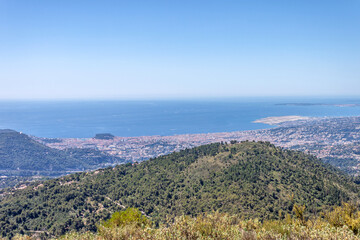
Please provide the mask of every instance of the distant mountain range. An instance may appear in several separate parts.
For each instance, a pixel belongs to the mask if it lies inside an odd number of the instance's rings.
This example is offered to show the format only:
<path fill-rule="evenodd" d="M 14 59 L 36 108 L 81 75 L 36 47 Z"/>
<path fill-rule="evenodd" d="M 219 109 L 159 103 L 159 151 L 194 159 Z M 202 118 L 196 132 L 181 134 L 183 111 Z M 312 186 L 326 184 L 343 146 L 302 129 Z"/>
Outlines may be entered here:
<path fill-rule="evenodd" d="M 277 218 L 282 214 L 291 213 L 294 204 L 305 204 L 309 212 L 315 213 L 332 205 L 339 205 L 342 201 L 359 200 L 359 187 L 348 176 L 310 155 L 295 151 L 281 149 L 267 142 L 248 142 L 236 143 L 231 144 L 216 143 L 184 150 L 136 164 L 124 164 L 91 172 L 78 173 L 38 183 L 33 183 L 19 190 L 3 190 L 0 205 L 0 236 L 10 237 L 17 233 L 30 234 L 36 232 L 41 232 L 49 236 L 63 234 L 71 230 L 96 230 L 96 224 L 102 219 L 109 218 L 112 213 L 127 207 L 135 207 L 140 209 L 156 224 L 163 222 L 168 218 L 181 215 L 196 215 L 204 212 L 217 211 L 239 214 L 245 218 L 257 218 L 262 219 Z M 13 132 L 3 132 L 3 134 L 16 134 Z M 17 137 L 26 138 L 16 133 Z"/>

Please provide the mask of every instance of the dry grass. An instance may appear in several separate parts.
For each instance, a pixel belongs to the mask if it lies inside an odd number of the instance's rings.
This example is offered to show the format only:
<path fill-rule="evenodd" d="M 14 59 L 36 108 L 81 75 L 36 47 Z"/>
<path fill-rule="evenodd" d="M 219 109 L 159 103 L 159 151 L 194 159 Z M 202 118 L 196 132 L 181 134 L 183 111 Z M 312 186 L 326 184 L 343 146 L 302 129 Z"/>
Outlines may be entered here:
<path fill-rule="evenodd" d="M 186 216 L 175 218 L 173 222 L 158 228 L 153 227 L 149 221 L 139 214 L 138 210 L 130 209 L 120 214 L 114 214 L 112 219 L 102 223 L 98 228 L 98 233 L 92 233 L 88 232 L 84 233 L 72 232 L 58 238 L 64 240 L 72 240 L 76 239 L 87 240 L 133 240 L 137 239 L 156 240 L 173 240 L 177 239 L 188 240 L 209 240 L 213 239 L 230 240 L 275 240 L 279 239 L 300 240 L 322 239 L 323 240 L 335 240 L 339 239 L 343 240 L 360 239 L 359 231 L 360 227 L 360 212 L 350 204 L 344 203 L 342 207 L 337 207 L 320 217 L 309 219 L 305 219 L 303 216 L 304 207 L 294 206 L 295 218 L 288 215 L 283 220 L 272 220 L 261 222 L 256 219 L 248 220 L 243 220 L 238 217 L 220 213 L 205 214 L 194 218 Z M 12 239 L 19 240 L 26 240 L 37 239 L 29 237 L 17 235 Z"/>
<path fill-rule="evenodd" d="M 133 224 L 115 228 L 99 227 L 98 234 L 86 233 L 81 234 L 73 232 L 62 237 L 61 239 L 68 240 L 78 239 L 87 240 L 118 240 L 124 239 L 171 240 L 177 239 L 190 240 L 208 240 L 212 239 L 233 240 L 264 240 L 287 239 L 295 240 L 316 239 L 321 239 L 325 240 L 332 239 L 359 239 L 359 235 L 355 235 L 347 225 L 336 227 L 323 220 L 309 221 L 304 225 L 299 219 L 286 219 L 279 221 L 268 221 L 261 223 L 256 220 L 243 221 L 231 215 L 216 213 L 208 215 L 200 216 L 196 218 L 192 218 L 185 216 L 177 218 L 171 225 L 158 228 L 146 227 L 139 227 Z"/>

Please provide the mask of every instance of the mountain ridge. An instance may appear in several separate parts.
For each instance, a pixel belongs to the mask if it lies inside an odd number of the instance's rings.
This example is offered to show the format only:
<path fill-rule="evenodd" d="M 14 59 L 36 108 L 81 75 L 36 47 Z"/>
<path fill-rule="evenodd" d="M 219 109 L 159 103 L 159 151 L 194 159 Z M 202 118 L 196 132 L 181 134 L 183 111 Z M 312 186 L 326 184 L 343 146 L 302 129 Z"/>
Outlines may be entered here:
<path fill-rule="evenodd" d="M 231 144 L 216 143 L 176 152 L 137 164 L 124 164 L 95 171 L 74 174 L 31 185 L 21 190 L 4 193 L 0 206 L 0 225 L 4 226 L 1 234 L 5 237 L 17 232 L 36 231 L 45 231 L 51 234 L 60 235 L 72 229 L 95 231 L 97 222 L 110 217 L 113 212 L 121 210 L 125 207 L 135 207 L 140 209 L 157 224 L 175 216 L 184 215 L 195 216 L 203 212 L 216 211 L 239 214 L 245 218 L 273 219 L 278 217 L 281 213 L 291 213 L 294 204 L 305 205 L 314 213 L 342 202 L 351 200 L 359 201 L 359 186 L 352 182 L 351 179 L 335 168 L 323 163 L 315 157 L 296 151 L 280 149 L 267 142 L 243 142 Z"/>
<path fill-rule="evenodd" d="M 82 171 L 102 167 L 106 164 L 118 163 L 125 162 L 120 158 L 118 158 L 93 149 L 73 149 L 59 150 L 48 147 L 34 140 L 26 134 L 9 129 L 2 129 L 0 132 L 0 169 L 1 175 L 16 176 L 32 176 L 41 173 L 44 175 L 57 176 L 76 171 Z"/>

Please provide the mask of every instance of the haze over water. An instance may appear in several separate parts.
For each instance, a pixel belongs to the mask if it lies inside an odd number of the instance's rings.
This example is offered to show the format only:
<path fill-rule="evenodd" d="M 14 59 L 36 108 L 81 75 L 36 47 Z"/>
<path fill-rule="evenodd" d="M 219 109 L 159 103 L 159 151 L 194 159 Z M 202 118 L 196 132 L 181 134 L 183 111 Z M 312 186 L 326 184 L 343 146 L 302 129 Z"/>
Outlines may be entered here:
<path fill-rule="evenodd" d="M 299 98 L 242 98 L 244 99 L 220 100 L 205 100 L 139 101 L 34 101 L 0 101 L 0 129 L 12 129 L 40 137 L 79 138 L 93 137 L 97 133 L 111 133 L 117 136 L 172 135 L 179 134 L 208 133 L 262 129 L 272 127 L 268 125 L 252 122 L 257 119 L 274 116 L 297 115 L 315 117 L 360 116 L 360 106 L 339 107 L 331 104 L 360 104 L 360 99 L 341 98 L 331 99 L 319 98 L 313 99 L 307 98 L 303 99 Z M 287 105 L 283 103 L 315 103 L 315 105 Z"/>

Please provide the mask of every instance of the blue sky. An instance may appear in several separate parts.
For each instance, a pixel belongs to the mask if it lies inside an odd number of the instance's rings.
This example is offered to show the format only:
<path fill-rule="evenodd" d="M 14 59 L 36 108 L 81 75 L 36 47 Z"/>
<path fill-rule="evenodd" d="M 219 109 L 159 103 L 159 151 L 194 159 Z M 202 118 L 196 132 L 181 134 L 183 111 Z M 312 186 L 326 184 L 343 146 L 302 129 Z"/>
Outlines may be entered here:
<path fill-rule="evenodd" d="M 91 1 L 74 1 L 0 0 L 0 99 L 123 99 L 170 98 L 207 98 L 265 96 L 360 96 L 360 0 L 335 1 L 329 0 L 313 0 L 213 1 L 209 0 L 155 1 Z"/>

